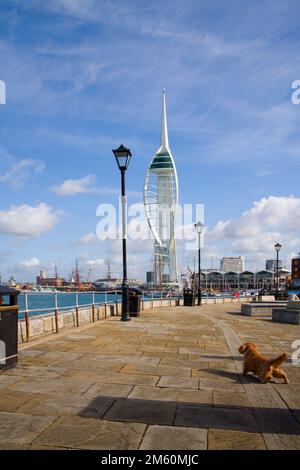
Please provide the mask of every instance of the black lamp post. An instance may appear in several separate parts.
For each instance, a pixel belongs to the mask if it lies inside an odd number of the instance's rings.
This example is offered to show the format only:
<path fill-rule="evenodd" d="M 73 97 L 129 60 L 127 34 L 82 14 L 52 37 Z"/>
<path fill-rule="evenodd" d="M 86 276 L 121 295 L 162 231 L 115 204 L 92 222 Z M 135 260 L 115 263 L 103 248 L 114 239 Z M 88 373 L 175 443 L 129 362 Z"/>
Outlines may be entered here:
<path fill-rule="evenodd" d="M 195 222 L 194 227 L 195 229 L 198 234 L 198 305 L 201 305 L 202 301 L 201 284 L 201 234 L 205 226 L 200 221 L 196 223 Z"/>
<path fill-rule="evenodd" d="M 125 193 L 125 173 L 128 167 L 130 159 L 132 155 L 129 148 L 128 149 L 121 144 L 119 148 L 112 150 L 116 159 L 119 168 L 121 172 L 121 191 L 122 213 L 122 237 L 123 259 L 123 270 L 122 293 L 122 308 L 121 321 L 130 321 L 131 319 L 129 313 L 129 297 L 127 279 L 127 255 L 126 240 L 127 234 L 126 225 L 126 215 L 127 199 Z"/>
<path fill-rule="evenodd" d="M 279 262 L 279 253 L 282 247 L 283 246 L 279 243 L 278 243 L 274 245 L 274 247 L 276 251 L 277 256 L 276 269 L 276 300 L 280 299 L 279 298 Z"/>

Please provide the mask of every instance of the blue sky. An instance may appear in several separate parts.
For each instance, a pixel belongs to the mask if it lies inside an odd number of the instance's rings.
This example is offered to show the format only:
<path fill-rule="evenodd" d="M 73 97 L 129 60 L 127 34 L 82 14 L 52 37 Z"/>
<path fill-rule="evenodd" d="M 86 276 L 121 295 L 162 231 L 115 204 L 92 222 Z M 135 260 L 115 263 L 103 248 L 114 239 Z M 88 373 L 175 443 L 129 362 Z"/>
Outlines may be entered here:
<path fill-rule="evenodd" d="M 287 265 L 291 256 L 300 250 L 300 201 L 299 197 L 300 145 L 299 129 L 300 106 L 291 102 L 292 82 L 300 78 L 299 53 L 299 2 L 286 0 L 258 1 L 176 1 L 28 0 L 0 0 L 0 80 L 5 81 L 7 89 L 6 105 L 0 105 L 0 270 L 3 280 L 13 274 L 20 279 L 32 279 L 42 266 L 51 274 L 55 260 L 62 274 L 67 276 L 77 254 L 84 274 L 92 267 L 94 278 L 106 271 L 99 261 L 110 255 L 113 273 L 121 274 L 120 242 L 101 242 L 93 239 L 97 225 L 96 208 L 101 203 L 116 203 L 118 199 L 119 176 L 111 150 L 122 142 L 131 148 L 133 156 L 127 176 L 130 203 L 141 200 L 145 172 L 160 141 L 161 89 L 166 87 L 170 147 L 177 166 L 181 203 L 204 203 L 207 230 L 203 252 L 204 264 L 209 267 L 213 255 L 216 268 L 221 255 L 245 255 L 248 269 L 263 269 L 265 259 L 273 256 L 273 245 L 279 240 L 284 244 L 282 255 Z M 129 273 L 143 279 L 145 270 L 151 268 L 151 244 L 129 242 Z M 179 265 L 183 268 L 194 253 L 186 253 L 179 243 Z M 73 190 L 65 194 L 63 183 L 70 179 Z"/>

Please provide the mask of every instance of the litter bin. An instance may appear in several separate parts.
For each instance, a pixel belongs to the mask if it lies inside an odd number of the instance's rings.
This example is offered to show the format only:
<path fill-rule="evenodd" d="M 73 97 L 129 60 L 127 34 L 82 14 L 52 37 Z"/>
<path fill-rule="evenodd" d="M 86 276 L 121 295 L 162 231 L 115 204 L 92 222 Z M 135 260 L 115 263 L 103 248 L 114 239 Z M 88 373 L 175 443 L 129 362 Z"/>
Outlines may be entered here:
<path fill-rule="evenodd" d="M 184 292 L 184 306 L 194 306 L 195 304 L 195 294 L 193 290 L 191 289 L 185 289 Z"/>
<path fill-rule="evenodd" d="M 135 317 L 140 316 L 141 306 L 141 296 L 142 294 L 140 290 L 135 288 L 131 288 L 130 290 L 129 288 L 129 313 L 130 317 Z"/>
<path fill-rule="evenodd" d="M 8 287 L 0 286 L 0 370 L 12 367 L 16 365 L 18 358 L 18 298 L 19 290 L 9 288 Z"/>

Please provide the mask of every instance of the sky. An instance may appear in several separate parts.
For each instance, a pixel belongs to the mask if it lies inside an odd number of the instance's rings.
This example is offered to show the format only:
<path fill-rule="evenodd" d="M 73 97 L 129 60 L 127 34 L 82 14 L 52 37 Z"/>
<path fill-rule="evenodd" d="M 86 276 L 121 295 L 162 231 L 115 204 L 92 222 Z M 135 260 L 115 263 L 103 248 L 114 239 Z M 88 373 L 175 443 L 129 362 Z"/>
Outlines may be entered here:
<path fill-rule="evenodd" d="M 290 258 L 300 251 L 300 132 L 300 106 L 292 102 L 293 82 L 300 79 L 299 50 L 300 35 L 298 2 L 293 0 L 213 0 L 119 1 L 115 0 L 0 0 L 0 80 L 6 84 L 6 104 L 0 104 L 0 271 L 4 281 L 13 275 L 17 280 L 33 280 L 42 267 L 51 276 L 56 262 L 60 274 L 68 278 L 77 255 L 83 278 L 95 279 L 106 274 L 105 262 L 109 256 L 113 275 L 122 275 L 121 240 L 98 240 L 96 232 L 100 218 L 96 209 L 103 204 L 118 205 L 120 176 L 111 150 L 123 143 L 133 154 L 126 176 L 129 205 L 142 201 L 145 173 L 160 142 L 161 96 L 163 87 L 166 91 L 170 147 L 176 164 L 179 182 L 179 199 L 181 204 L 203 204 L 206 229 L 202 249 L 203 267 L 218 267 L 221 256 L 245 256 L 247 270 L 257 270 L 265 268 L 265 259 L 274 258 L 274 244 L 279 241 L 283 246 L 280 254 L 286 267 L 290 268 Z M 145 281 L 145 272 L 152 267 L 152 241 L 128 239 L 128 275 Z M 195 252 L 178 240 L 178 266 L 181 271 L 192 265 Z M 197 215 L 192 210 L 190 219 L 182 222 L 189 230 Z"/>

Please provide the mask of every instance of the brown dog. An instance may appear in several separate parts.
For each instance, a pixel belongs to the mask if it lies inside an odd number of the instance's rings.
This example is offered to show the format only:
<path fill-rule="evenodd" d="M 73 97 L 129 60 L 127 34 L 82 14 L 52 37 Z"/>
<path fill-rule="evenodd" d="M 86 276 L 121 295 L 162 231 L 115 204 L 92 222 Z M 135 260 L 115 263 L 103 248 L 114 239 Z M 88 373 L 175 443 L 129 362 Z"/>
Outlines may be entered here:
<path fill-rule="evenodd" d="M 275 359 L 268 359 L 261 355 L 257 349 L 256 345 L 252 343 L 245 343 L 239 347 L 239 352 L 244 355 L 243 374 L 245 376 L 248 372 L 252 372 L 259 377 L 261 383 L 266 383 L 270 381 L 273 377 L 280 378 L 284 379 L 284 383 L 289 383 L 289 381 L 286 373 L 279 367 L 282 362 L 287 359 L 287 354 L 283 353 Z"/>

